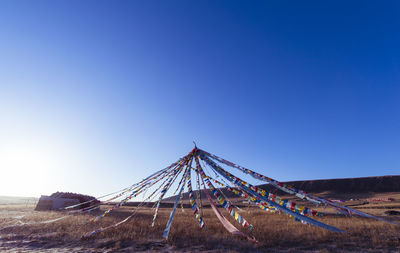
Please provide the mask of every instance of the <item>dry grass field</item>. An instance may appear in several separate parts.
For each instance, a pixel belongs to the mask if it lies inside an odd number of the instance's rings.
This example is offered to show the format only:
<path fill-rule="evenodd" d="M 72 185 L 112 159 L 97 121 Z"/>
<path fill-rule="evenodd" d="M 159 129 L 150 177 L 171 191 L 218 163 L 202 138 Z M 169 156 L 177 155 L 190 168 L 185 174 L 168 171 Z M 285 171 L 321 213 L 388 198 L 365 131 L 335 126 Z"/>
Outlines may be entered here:
<path fill-rule="evenodd" d="M 358 252 L 400 252 L 400 227 L 386 223 L 369 219 L 341 217 L 334 215 L 318 218 L 321 221 L 347 231 L 347 233 L 339 234 L 296 222 L 285 215 L 271 214 L 257 208 L 243 208 L 241 214 L 255 226 L 252 234 L 260 243 L 255 244 L 233 236 L 226 231 L 209 208 L 204 208 L 205 229 L 200 229 L 190 209 L 177 210 L 169 238 L 167 242 L 162 239 L 161 235 L 167 221 L 171 208 L 161 208 L 155 226 L 150 228 L 153 211 L 149 208 L 142 208 L 133 219 L 118 227 L 100 233 L 89 239 L 82 239 L 82 235 L 104 226 L 109 225 L 121 220 L 129 215 L 134 207 L 124 207 L 114 212 L 97 222 L 91 221 L 96 214 L 87 214 L 71 215 L 54 223 L 44 224 L 33 224 L 37 222 L 62 217 L 65 213 L 55 212 L 39 212 L 33 211 L 33 206 L 12 204 L 14 205 L 0 205 L 0 252 L 29 252 L 33 251 L 48 252 L 116 252 L 169 251 L 248 252 L 345 252 L 349 251 Z M 362 205 L 362 211 L 382 216 L 387 209 L 400 211 L 400 201 L 386 203 L 371 203 L 367 205 Z M 221 211 L 233 224 L 238 225 L 222 208 Z M 399 217 L 388 217 L 388 219 L 400 221 Z M 325 212 L 333 212 L 326 208 Z M 240 226 L 235 226 L 245 232 Z"/>

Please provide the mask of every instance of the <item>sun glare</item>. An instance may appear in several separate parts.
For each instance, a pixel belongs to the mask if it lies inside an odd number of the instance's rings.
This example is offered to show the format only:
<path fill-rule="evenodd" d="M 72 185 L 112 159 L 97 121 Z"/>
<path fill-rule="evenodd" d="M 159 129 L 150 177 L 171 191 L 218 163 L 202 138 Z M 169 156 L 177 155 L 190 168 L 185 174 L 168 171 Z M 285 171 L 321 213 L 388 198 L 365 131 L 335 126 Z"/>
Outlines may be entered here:
<path fill-rule="evenodd" d="M 37 196 L 49 189 L 52 184 L 51 175 L 51 170 L 54 169 L 55 163 L 54 158 L 49 151 L 34 147 L 29 147 L 25 144 L 20 146 L 6 147 L 0 147 L 0 165 L 2 176 L 1 175 L 0 191 L 0 195 L 7 195 L 20 196 L 22 195 Z"/>

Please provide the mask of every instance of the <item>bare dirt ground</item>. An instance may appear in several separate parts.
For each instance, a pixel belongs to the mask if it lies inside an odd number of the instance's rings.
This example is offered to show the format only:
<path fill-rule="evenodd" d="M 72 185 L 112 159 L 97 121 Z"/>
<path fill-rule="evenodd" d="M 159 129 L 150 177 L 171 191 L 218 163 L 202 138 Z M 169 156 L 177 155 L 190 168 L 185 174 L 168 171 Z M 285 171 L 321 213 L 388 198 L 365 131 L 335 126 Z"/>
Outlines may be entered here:
<path fill-rule="evenodd" d="M 82 235 L 86 234 L 101 227 L 116 223 L 129 215 L 135 207 L 126 207 L 118 209 L 99 221 L 91 221 L 100 213 L 90 214 L 69 215 L 58 212 L 41 212 L 33 211 L 34 205 L 0 204 L 0 252 L 147 252 L 151 251 L 172 252 L 288 252 L 400 252 L 400 226 L 393 225 L 379 221 L 355 217 L 351 218 L 333 215 L 318 218 L 318 220 L 345 230 L 347 233 L 339 234 L 296 222 L 285 215 L 271 214 L 257 208 L 242 208 L 241 214 L 254 225 L 254 229 L 251 233 L 260 243 L 255 244 L 233 236 L 226 232 L 210 209 L 204 209 L 205 229 L 200 229 L 190 209 L 178 210 L 171 231 L 168 241 L 164 241 L 161 236 L 172 208 L 161 208 L 154 227 L 150 227 L 153 214 L 153 210 L 146 208 L 141 209 L 133 219 L 118 227 L 102 232 L 89 239 L 82 239 Z M 350 204 L 362 211 L 400 222 L 400 216 L 384 216 L 385 211 L 390 210 L 400 211 L 400 193 L 380 194 L 377 198 L 389 197 L 397 199 L 392 202 L 372 202 L 366 203 L 361 199 L 349 201 L 343 204 Z M 244 232 L 249 232 L 239 226 L 225 211 L 221 209 L 222 213 L 235 225 Z M 53 223 L 37 223 L 66 216 L 68 216 Z M 333 210 L 320 208 L 321 211 L 334 214 Z M 106 206 L 101 207 L 105 210 Z"/>

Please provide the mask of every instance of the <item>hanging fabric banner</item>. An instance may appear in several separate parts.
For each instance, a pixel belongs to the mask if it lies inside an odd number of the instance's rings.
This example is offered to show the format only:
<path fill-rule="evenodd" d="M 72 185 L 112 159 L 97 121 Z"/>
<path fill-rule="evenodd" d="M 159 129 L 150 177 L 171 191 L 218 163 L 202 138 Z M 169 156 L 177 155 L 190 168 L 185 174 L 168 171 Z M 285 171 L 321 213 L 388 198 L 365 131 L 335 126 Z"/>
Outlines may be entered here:
<path fill-rule="evenodd" d="M 159 206 L 161 201 L 167 192 L 170 187 L 174 182 L 177 177 L 180 173 L 182 169 L 185 164 L 183 164 L 187 161 L 184 161 L 174 171 L 167 183 L 163 188 L 161 192 L 161 194 L 157 202 L 155 211 L 152 222 L 151 226 L 154 227 L 156 218 L 157 218 Z"/>
<path fill-rule="evenodd" d="M 220 221 L 223 226 L 224 226 L 226 230 L 234 235 L 245 238 L 252 242 L 258 243 L 258 241 L 256 239 L 249 236 L 245 234 L 240 231 L 224 217 L 220 211 L 219 211 L 207 190 L 205 186 L 204 187 L 204 191 L 206 194 L 208 200 L 213 210 L 217 217 Z"/>
<path fill-rule="evenodd" d="M 175 213 L 176 209 L 180 199 L 182 192 L 184 188 L 185 184 L 183 184 L 180 190 L 178 195 L 177 196 L 173 209 L 171 213 L 165 229 L 162 236 L 167 240 L 171 227 Z M 186 178 L 187 176 L 187 172 L 191 170 L 190 169 L 186 171 L 186 175 L 182 175 Z M 189 164 L 191 163 L 190 161 Z"/>
<path fill-rule="evenodd" d="M 197 204 L 194 198 L 191 182 L 191 171 L 188 172 L 187 186 L 189 194 L 189 201 L 193 212 L 195 216 L 198 221 L 200 227 L 203 228 L 205 224 L 198 209 Z"/>
<path fill-rule="evenodd" d="M 221 194 L 217 192 L 217 191 L 211 182 L 206 176 L 200 164 L 198 157 L 197 156 L 195 157 L 196 161 L 196 165 L 197 171 L 200 175 L 202 179 L 203 180 L 204 180 L 218 201 L 228 212 L 232 217 L 234 217 L 237 222 L 244 227 L 249 229 L 251 230 L 253 229 L 253 225 L 252 225 L 238 213 L 234 210 L 234 209 L 224 198 Z"/>

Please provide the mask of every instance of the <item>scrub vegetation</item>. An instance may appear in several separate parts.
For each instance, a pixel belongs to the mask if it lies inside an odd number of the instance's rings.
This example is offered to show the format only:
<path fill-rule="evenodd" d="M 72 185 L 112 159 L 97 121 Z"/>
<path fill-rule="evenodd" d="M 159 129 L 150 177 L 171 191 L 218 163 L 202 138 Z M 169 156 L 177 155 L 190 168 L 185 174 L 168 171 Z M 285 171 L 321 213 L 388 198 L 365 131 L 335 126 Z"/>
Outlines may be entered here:
<path fill-rule="evenodd" d="M 249 233 L 260 242 L 255 244 L 243 239 L 233 236 L 224 229 L 210 208 L 203 208 L 203 217 L 207 228 L 200 229 L 194 216 L 190 209 L 185 208 L 183 212 L 179 209 L 176 214 L 168 241 L 163 240 L 161 236 L 167 222 L 171 208 L 160 208 L 158 217 L 154 227 L 150 226 L 154 211 L 148 207 L 144 207 L 139 210 L 132 220 L 116 228 L 109 229 L 90 238 L 82 238 L 82 236 L 99 228 L 113 224 L 127 217 L 136 208 L 131 206 L 117 209 L 104 218 L 96 222 L 91 221 L 100 213 L 70 215 L 64 219 L 49 224 L 33 224 L 36 222 L 53 219 L 66 215 L 65 213 L 50 211 L 41 212 L 33 211 L 34 206 L 20 205 L 0 205 L 0 243 L 0 250 L 7 252 L 28 252 L 32 250 L 68 252 L 98 252 L 179 251 L 198 251 L 221 252 L 225 251 L 240 252 L 283 252 L 320 251 L 324 252 L 361 251 L 400 251 L 400 226 L 392 225 L 384 222 L 361 218 L 334 215 L 333 210 L 320 208 L 320 210 L 331 214 L 317 219 L 346 231 L 346 233 L 333 233 L 320 228 L 302 224 L 293 220 L 282 214 L 271 214 L 255 207 L 242 207 L 240 213 L 255 227 L 252 232 L 242 227 L 222 208 L 221 211 L 230 222 L 245 233 Z M 394 201 L 389 203 L 370 203 L 360 202 L 363 211 L 377 215 L 383 215 L 388 210 L 400 210 L 400 201 Z M 400 222 L 400 218 L 396 216 L 391 217 L 385 216 L 385 218 Z M 108 206 L 101 206 L 104 211 Z M 398 194 L 391 194 L 392 198 Z M 17 226 L 6 228 L 11 225 Z"/>

